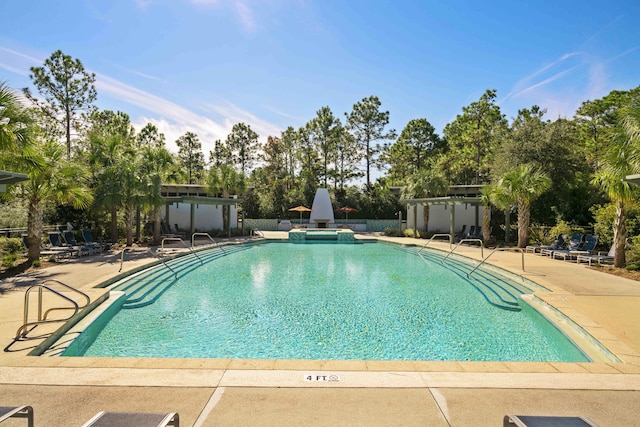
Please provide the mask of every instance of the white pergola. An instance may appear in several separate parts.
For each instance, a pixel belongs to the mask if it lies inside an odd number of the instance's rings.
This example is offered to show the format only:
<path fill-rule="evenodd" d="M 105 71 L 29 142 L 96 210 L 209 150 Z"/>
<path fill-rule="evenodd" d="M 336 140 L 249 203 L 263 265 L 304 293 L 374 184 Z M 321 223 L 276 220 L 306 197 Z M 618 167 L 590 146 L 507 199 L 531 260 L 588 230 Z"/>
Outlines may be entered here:
<path fill-rule="evenodd" d="M 0 192 L 6 192 L 7 188 L 7 185 L 15 184 L 29 180 L 28 176 L 24 174 L 13 172 L 0 170 Z"/>

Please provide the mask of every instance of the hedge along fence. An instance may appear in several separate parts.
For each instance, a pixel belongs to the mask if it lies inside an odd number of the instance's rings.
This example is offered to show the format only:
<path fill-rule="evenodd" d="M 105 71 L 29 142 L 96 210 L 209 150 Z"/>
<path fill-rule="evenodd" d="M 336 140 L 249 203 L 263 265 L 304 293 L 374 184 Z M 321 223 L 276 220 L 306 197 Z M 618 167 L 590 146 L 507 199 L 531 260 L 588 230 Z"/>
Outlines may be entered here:
<path fill-rule="evenodd" d="M 357 219 L 346 221 L 342 219 L 336 219 L 336 224 L 366 224 L 366 232 L 383 232 L 387 229 L 392 228 L 398 228 L 399 224 L 398 219 L 384 220 L 379 220 Z M 278 231 L 278 219 L 256 219 L 244 218 L 244 224 L 245 230 L 255 229 L 265 231 Z M 297 224 L 297 221 L 292 221 L 293 224 Z"/>

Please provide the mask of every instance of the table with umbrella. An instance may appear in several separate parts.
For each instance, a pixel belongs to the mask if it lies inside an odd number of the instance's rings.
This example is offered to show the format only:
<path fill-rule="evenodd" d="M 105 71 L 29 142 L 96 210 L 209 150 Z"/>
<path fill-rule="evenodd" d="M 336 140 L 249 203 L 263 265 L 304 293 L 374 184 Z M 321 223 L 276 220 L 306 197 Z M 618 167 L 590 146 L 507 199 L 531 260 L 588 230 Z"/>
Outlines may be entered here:
<path fill-rule="evenodd" d="M 312 210 L 302 205 L 289 209 L 289 211 L 299 212 L 300 214 L 300 224 L 302 224 L 302 218 L 303 212 L 311 212 Z"/>
<path fill-rule="evenodd" d="M 336 210 L 336 212 L 344 212 L 345 214 L 345 221 L 348 221 L 348 213 L 351 212 L 359 212 L 359 210 L 348 206 L 344 206 L 346 207 L 342 207 Z"/>

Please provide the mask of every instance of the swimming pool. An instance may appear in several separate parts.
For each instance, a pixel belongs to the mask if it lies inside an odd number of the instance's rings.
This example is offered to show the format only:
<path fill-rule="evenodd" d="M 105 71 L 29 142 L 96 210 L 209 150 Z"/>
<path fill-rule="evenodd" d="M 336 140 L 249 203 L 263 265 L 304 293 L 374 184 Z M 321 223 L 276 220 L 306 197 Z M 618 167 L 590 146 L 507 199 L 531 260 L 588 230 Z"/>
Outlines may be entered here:
<path fill-rule="evenodd" d="M 114 289 L 126 294 L 77 338 L 62 355 L 133 357 L 374 360 L 539 361 L 588 361 L 587 357 L 553 325 L 516 295 L 530 290 L 486 270 L 476 278 L 467 279 L 462 269 L 471 269 L 455 260 L 444 266 L 433 252 L 419 257 L 416 250 L 383 243 L 349 244 L 301 244 L 269 242 L 238 247 L 223 254 L 219 249 L 199 253 L 203 263 L 193 256 L 176 259 L 169 264 L 177 275 L 161 265 L 133 276 L 115 285 Z"/>

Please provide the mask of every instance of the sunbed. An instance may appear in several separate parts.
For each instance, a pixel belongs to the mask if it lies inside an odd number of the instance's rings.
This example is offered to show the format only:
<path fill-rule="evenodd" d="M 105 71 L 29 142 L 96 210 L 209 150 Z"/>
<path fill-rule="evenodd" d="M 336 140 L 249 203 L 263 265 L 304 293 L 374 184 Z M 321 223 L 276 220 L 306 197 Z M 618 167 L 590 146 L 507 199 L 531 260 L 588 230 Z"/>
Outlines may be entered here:
<path fill-rule="evenodd" d="M 595 263 L 601 264 L 608 261 L 613 261 L 615 257 L 615 247 L 613 244 L 608 252 L 609 253 L 599 252 L 596 254 L 590 254 L 578 255 L 576 258 L 576 263 L 587 262 L 590 267 L 594 261 Z"/>
<path fill-rule="evenodd" d="M 125 412 L 103 412 L 97 414 L 85 423 L 82 427 L 128 427 L 132 426 L 141 427 L 159 427 L 170 426 L 179 427 L 179 417 L 177 413 L 147 413 Z"/>
<path fill-rule="evenodd" d="M 26 418 L 28 427 L 34 427 L 34 419 L 33 410 L 31 406 L 22 406 L 0 407 L 0 423 L 10 418 Z"/>
<path fill-rule="evenodd" d="M 515 415 L 506 415 L 503 420 L 503 427 L 574 427 L 597 427 L 597 424 L 596 424 L 587 418 L 574 416 L 547 416 Z"/>
<path fill-rule="evenodd" d="M 597 236 L 591 235 L 586 235 L 584 243 L 580 247 L 576 249 L 572 249 L 558 250 L 553 252 L 552 257 L 555 258 L 561 258 L 564 260 L 571 259 L 580 255 L 589 255 L 595 249 L 598 240 Z"/>

